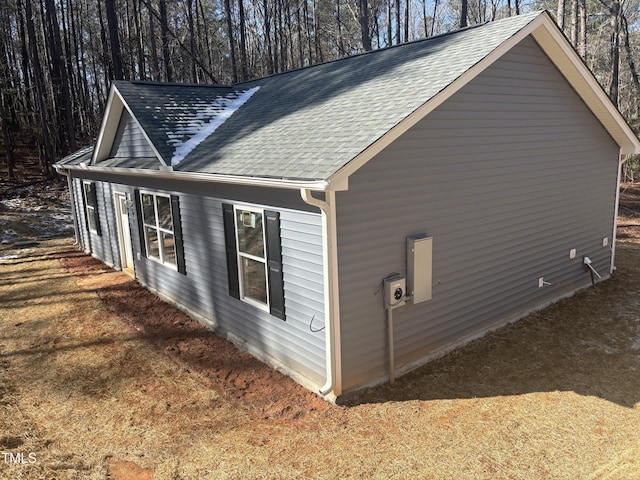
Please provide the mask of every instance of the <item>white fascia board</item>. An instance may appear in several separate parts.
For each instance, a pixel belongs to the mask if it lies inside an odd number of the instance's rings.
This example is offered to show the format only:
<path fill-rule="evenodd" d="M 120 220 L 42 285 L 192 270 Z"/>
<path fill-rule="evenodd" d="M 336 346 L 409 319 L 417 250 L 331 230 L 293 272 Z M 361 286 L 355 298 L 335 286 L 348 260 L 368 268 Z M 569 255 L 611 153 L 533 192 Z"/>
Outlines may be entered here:
<path fill-rule="evenodd" d="M 162 166 L 166 167 L 167 163 L 163 160 L 161 156 L 138 121 L 133 112 L 117 89 L 116 85 L 112 84 L 106 106 L 104 116 L 91 162 L 91 165 L 95 165 L 99 161 L 107 159 L 113 145 L 123 110 L 126 109 L 134 121 L 137 125 Z"/>
<path fill-rule="evenodd" d="M 110 176 L 136 178 L 148 178 L 213 183 L 219 183 L 285 189 L 308 189 L 314 191 L 329 191 L 329 183 L 324 180 L 300 180 L 242 176 L 178 171 L 167 169 L 155 170 L 134 168 L 73 165 L 74 166 L 61 166 L 66 171 L 71 170 L 75 171 L 96 173 Z"/>
<path fill-rule="evenodd" d="M 584 64 L 547 12 L 543 12 L 520 30 L 437 94 L 396 125 L 346 165 L 330 176 L 329 180 L 333 190 L 348 190 L 348 180 L 351 175 L 402 135 L 480 74 L 525 38 L 530 35 L 536 40 L 545 53 L 557 67 L 618 144 L 623 154 L 640 154 L 640 142 L 617 109 L 611 102 L 589 70 Z"/>
<path fill-rule="evenodd" d="M 113 100 L 116 98 L 114 85 L 112 83 L 109 93 L 100 129 L 99 130 L 93 154 L 90 163 L 92 165 L 101 160 L 107 158 L 111 149 L 115 136 L 123 107 L 121 99 Z"/>

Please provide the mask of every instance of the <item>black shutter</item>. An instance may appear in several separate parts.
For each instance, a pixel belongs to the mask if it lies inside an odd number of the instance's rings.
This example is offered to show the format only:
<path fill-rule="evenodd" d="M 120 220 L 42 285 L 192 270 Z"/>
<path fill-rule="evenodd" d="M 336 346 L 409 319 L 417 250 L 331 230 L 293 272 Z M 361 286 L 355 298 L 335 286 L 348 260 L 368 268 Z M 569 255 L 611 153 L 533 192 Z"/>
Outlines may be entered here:
<path fill-rule="evenodd" d="M 226 255 L 229 290 L 229 295 L 240 300 L 239 276 L 236 245 L 235 224 L 233 205 L 229 204 L 222 204 L 223 210 L 223 216 L 225 236 Z"/>
<path fill-rule="evenodd" d="M 101 236 L 101 232 L 100 219 L 98 203 L 97 196 L 97 184 L 93 181 L 91 190 L 94 207 L 94 212 L 96 228 L 96 232 L 98 236 Z"/>
<path fill-rule="evenodd" d="M 176 260 L 178 272 L 186 276 L 186 268 L 184 254 L 184 248 L 181 221 L 179 201 L 179 197 L 175 195 L 171 195 L 171 208 L 176 255 Z"/>
<path fill-rule="evenodd" d="M 98 207 L 96 187 L 96 182 L 85 183 L 90 185 L 89 191 L 91 196 L 91 201 L 93 205 L 93 214 L 95 222 L 96 230 L 96 234 L 101 237 L 101 230 L 98 211 Z M 84 181 L 82 185 L 83 193 L 83 198 L 85 203 L 85 207 L 84 211 L 87 228 L 90 232 L 90 222 L 88 216 L 89 215 L 86 203 L 87 203 L 86 193 Z"/>
<path fill-rule="evenodd" d="M 269 281 L 269 292 L 270 314 L 285 321 L 284 289 L 283 282 L 282 262 L 279 212 L 265 210 L 264 213 L 266 221 L 265 228 L 266 231 L 267 261 Z"/>
<path fill-rule="evenodd" d="M 91 230 L 89 217 L 88 208 L 87 191 L 85 182 L 81 182 L 82 204 L 85 221 L 86 228 L 89 235 L 91 234 Z"/>
<path fill-rule="evenodd" d="M 142 200 L 140 191 L 136 189 L 134 192 L 136 209 L 138 229 L 139 231 L 139 240 L 141 252 L 143 256 L 147 257 L 146 249 L 146 245 L 144 233 L 143 214 Z"/>

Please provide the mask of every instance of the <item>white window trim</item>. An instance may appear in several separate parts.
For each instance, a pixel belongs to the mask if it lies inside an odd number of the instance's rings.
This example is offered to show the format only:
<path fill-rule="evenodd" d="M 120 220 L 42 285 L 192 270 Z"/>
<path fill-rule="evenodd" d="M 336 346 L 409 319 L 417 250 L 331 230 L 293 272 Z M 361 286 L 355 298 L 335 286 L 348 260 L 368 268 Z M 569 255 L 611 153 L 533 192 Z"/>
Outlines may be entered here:
<path fill-rule="evenodd" d="M 173 206 L 171 200 L 171 195 L 157 192 L 143 190 L 139 190 L 141 210 L 140 212 L 143 232 L 145 245 L 145 257 L 157 263 L 177 271 L 177 254 L 175 242 L 175 231 L 165 229 L 159 226 L 158 212 L 156 200 L 156 197 L 163 197 L 168 199 L 171 212 L 171 222 L 173 227 L 174 217 Z M 159 234 L 160 232 L 169 233 L 174 237 L 174 254 L 176 258 L 176 264 L 168 263 L 164 260 L 164 242 L 161 241 L 161 237 Z M 154 209 L 155 225 L 146 224 L 144 216 L 144 203 L 142 197 L 144 195 L 149 195 L 153 197 Z M 150 248 L 149 241 L 147 237 L 147 227 L 154 228 L 158 232 L 158 249 L 160 254 L 160 258 L 150 255 Z"/>
<path fill-rule="evenodd" d="M 234 213 L 234 225 L 236 248 L 237 265 L 239 282 L 240 299 L 245 302 L 267 312 L 270 312 L 269 283 L 269 279 L 267 259 L 266 230 L 266 222 L 263 208 L 233 203 Z M 263 258 L 256 257 L 253 255 L 241 252 L 239 243 L 237 219 L 238 211 L 247 211 L 261 214 L 262 218 L 263 254 Z M 266 290 L 266 296 L 267 300 L 266 304 L 245 295 L 244 290 L 244 271 L 242 267 L 242 258 L 246 258 L 261 262 L 264 266 L 264 270 Z"/>
<path fill-rule="evenodd" d="M 92 185 L 97 197 L 96 182 L 92 181 L 84 180 L 82 182 L 82 190 L 84 201 L 84 210 L 87 217 L 87 227 L 90 232 L 97 234 L 98 232 L 97 226 L 98 224 L 98 208 L 97 204 L 92 206 L 89 205 L 89 200 L 87 197 L 87 191 L 84 185 Z M 92 228 L 89 219 L 89 211 L 91 210 L 94 221 L 95 228 Z M 93 199 L 90 200 L 93 201 Z"/>

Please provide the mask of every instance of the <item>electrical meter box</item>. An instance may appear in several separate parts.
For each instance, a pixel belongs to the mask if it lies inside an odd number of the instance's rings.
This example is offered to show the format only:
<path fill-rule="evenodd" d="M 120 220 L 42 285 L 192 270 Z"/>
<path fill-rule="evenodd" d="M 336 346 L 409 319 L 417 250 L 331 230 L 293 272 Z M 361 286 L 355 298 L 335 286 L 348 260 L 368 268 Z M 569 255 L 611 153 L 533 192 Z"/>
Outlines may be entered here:
<path fill-rule="evenodd" d="M 407 237 L 407 292 L 412 298 L 414 304 L 420 303 L 432 299 L 432 249 L 433 237 L 423 234 L 419 234 Z"/>
<path fill-rule="evenodd" d="M 390 277 L 385 278 L 383 282 L 385 308 L 396 308 L 405 305 L 406 285 L 406 278 L 400 275 L 395 275 Z"/>

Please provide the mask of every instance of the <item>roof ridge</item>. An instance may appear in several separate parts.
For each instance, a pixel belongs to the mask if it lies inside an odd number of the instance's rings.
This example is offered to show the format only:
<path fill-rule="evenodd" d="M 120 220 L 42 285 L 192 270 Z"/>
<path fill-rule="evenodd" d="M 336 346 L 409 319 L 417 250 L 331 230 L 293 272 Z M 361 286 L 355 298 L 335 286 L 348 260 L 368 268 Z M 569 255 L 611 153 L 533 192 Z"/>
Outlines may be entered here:
<path fill-rule="evenodd" d="M 494 23 L 527 16 L 536 17 L 548 10 L 535 10 L 535 11 L 476 24 L 453 30 L 424 38 L 420 38 L 394 45 L 391 45 L 373 50 L 361 52 L 355 54 L 300 67 L 289 70 L 283 71 L 260 77 L 232 84 L 232 86 L 237 86 L 291 73 L 302 71 L 319 66 L 331 64 L 351 59 L 375 54 L 393 49 L 404 47 L 408 45 L 413 45 L 421 43 L 425 43 L 489 25 Z"/>
<path fill-rule="evenodd" d="M 144 80 L 134 79 L 132 80 L 113 80 L 112 83 L 116 84 L 120 84 L 127 83 L 125 84 L 144 85 L 155 86 L 178 87 L 186 87 L 193 88 L 197 87 L 210 88 L 233 88 L 238 84 L 216 84 L 198 83 L 168 82 L 162 81 Z"/>
<path fill-rule="evenodd" d="M 335 59 L 300 67 L 230 84 L 183 83 L 179 82 L 168 82 L 148 80 L 113 80 L 113 84 L 124 83 L 136 85 L 144 85 L 160 87 L 213 88 L 232 88 L 291 73 L 307 70 L 312 68 L 344 61 L 365 56 L 377 54 L 393 49 L 401 48 L 406 46 L 429 42 L 475 29 L 499 22 L 527 16 L 538 16 L 546 10 L 537 10 L 531 12 L 468 26 L 463 28 L 453 30 L 436 35 L 417 39 L 368 51 L 361 52 Z"/>

